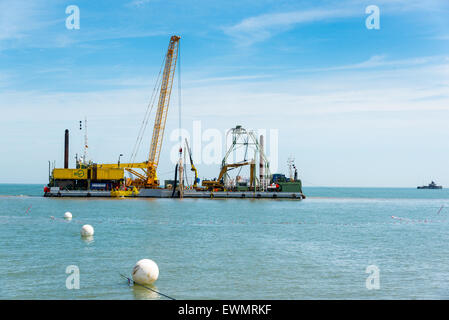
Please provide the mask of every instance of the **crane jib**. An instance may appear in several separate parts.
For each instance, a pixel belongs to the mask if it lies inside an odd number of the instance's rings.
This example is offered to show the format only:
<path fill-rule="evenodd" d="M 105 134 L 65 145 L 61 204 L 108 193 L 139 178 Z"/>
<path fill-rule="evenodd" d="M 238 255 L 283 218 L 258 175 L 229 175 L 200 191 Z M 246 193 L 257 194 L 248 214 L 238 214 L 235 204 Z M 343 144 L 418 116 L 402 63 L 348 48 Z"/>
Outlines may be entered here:
<path fill-rule="evenodd" d="M 169 104 L 178 55 L 179 40 L 180 36 L 172 36 L 171 38 L 166 56 L 165 63 L 161 85 L 157 111 L 156 113 L 150 149 L 148 164 L 148 175 L 147 184 L 154 185 L 156 181 L 156 169 L 158 165 L 162 144 L 164 132 L 168 111 Z"/>

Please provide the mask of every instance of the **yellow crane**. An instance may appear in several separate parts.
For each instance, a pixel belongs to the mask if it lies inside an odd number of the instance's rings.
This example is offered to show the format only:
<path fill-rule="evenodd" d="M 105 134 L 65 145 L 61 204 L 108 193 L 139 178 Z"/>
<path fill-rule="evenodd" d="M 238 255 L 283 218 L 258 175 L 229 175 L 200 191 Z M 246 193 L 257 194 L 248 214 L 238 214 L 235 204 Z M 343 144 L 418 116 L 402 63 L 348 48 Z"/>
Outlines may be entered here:
<path fill-rule="evenodd" d="M 245 162 L 227 164 L 223 166 L 221 170 L 217 179 L 215 180 L 203 180 L 202 182 L 202 186 L 206 188 L 206 189 L 210 191 L 214 191 L 214 189 L 220 190 L 220 191 L 225 189 L 225 187 L 222 180 L 224 176 L 230 168 L 236 168 L 248 165 L 250 165 L 250 187 L 252 187 L 256 184 L 254 183 L 255 171 L 255 165 L 254 161 L 243 161 Z"/>
<path fill-rule="evenodd" d="M 177 62 L 180 36 L 175 35 L 171 37 L 166 55 L 161 83 L 157 109 L 155 119 L 148 161 L 139 163 L 105 164 L 99 164 L 98 167 L 103 168 L 115 168 L 119 167 L 123 168 L 138 178 L 132 180 L 131 185 L 139 187 L 151 188 L 155 188 L 159 187 L 159 182 L 156 170 L 158 165 L 163 139 L 166 121 L 175 71 Z M 140 171 L 135 170 L 140 168 Z"/>
<path fill-rule="evenodd" d="M 192 153 L 188 143 L 187 138 L 185 139 L 186 147 L 186 148 L 188 152 L 190 160 L 191 167 L 191 171 L 193 171 L 195 175 L 193 186 L 193 188 L 197 188 L 199 180 L 198 176 L 198 172 L 193 162 Z"/>
<path fill-rule="evenodd" d="M 153 129 L 153 133 L 150 147 L 149 158 L 146 164 L 146 168 L 142 168 L 143 174 L 131 168 L 126 169 L 139 178 L 135 180 L 135 184 L 145 187 L 154 188 L 159 187 L 159 182 L 156 171 L 158 164 L 161 150 L 167 115 L 176 66 L 178 54 L 180 36 L 173 35 L 170 40 L 166 56 L 160 91 L 157 110 Z"/>

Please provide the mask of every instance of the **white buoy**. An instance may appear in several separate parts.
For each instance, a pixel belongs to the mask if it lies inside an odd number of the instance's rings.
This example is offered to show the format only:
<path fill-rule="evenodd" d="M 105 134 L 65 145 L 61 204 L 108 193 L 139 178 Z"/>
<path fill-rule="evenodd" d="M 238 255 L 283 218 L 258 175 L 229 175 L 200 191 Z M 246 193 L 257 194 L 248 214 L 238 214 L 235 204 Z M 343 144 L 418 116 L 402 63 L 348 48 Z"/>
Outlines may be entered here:
<path fill-rule="evenodd" d="M 65 212 L 64 217 L 65 219 L 70 220 L 72 219 L 72 214 L 69 212 Z"/>
<path fill-rule="evenodd" d="M 140 259 L 136 264 L 133 269 L 132 276 L 133 280 L 138 283 L 144 285 L 148 285 L 154 283 L 158 279 L 159 273 L 159 269 L 156 263 L 149 259 Z"/>
<path fill-rule="evenodd" d="M 85 224 L 87 225 L 83 225 L 81 229 L 81 236 L 86 237 L 93 236 L 94 234 L 94 229 L 91 225 Z"/>

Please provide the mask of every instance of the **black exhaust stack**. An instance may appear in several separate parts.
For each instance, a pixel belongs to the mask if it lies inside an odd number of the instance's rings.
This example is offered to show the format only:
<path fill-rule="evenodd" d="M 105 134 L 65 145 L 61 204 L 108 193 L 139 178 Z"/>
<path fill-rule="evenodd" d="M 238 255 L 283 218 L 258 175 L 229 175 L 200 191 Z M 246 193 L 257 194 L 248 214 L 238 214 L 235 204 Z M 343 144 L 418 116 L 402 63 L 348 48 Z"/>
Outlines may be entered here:
<path fill-rule="evenodd" d="M 66 170 L 69 166 L 69 131 L 67 128 L 65 131 L 65 136 L 64 153 L 64 167 Z"/>

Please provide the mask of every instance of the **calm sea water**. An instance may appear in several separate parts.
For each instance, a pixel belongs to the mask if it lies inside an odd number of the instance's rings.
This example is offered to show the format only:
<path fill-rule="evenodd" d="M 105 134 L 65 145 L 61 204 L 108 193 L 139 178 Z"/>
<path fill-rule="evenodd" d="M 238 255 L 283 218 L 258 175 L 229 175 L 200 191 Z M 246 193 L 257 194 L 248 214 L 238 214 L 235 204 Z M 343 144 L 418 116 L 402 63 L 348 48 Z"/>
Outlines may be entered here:
<path fill-rule="evenodd" d="M 42 198 L 42 185 L 0 185 L 0 299 L 165 299 L 141 287 L 129 287 L 119 273 L 130 275 L 134 264 L 142 258 L 151 258 L 159 265 L 160 275 L 154 289 L 178 299 L 449 299 L 449 190 L 384 189 L 378 188 L 303 188 L 309 198 L 304 201 L 274 200 L 114 199 L 70 199 Z M 80 290 L 66 289 L 66 267 L 74 264 L 80 268 Z M 371 291 L 366 288 L 366 267 L 373 264 L 379 268 L 380 289 Z M 82 224 L 90 224 L 96 229 L 93 241 L 82 240 L 79 232 Z M 62 219 L 65 211 L 73 212 L 73 220 L 69 222 Z"/>

